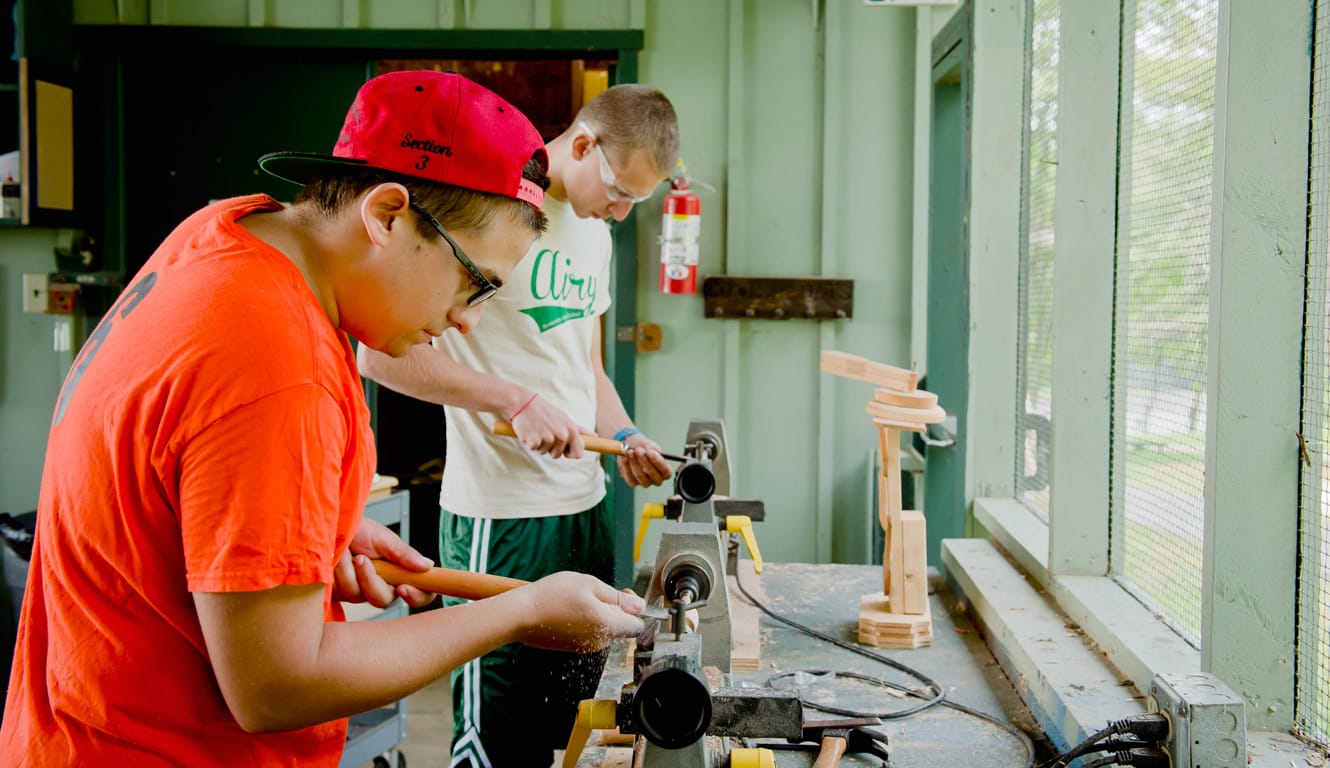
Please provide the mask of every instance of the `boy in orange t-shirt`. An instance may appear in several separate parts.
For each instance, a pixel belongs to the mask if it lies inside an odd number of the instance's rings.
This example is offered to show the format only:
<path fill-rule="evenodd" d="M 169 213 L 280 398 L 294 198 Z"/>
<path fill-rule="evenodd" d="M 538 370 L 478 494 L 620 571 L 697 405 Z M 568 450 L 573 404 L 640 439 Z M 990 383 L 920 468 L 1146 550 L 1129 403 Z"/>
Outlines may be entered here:
<path fill-rule="evenodd" d="M 384 558 L 416 571 L 431 564 L 381 525 L 360 516 L 376 460 L 351 340 L 394 356 L 451 329 L 464 334 L 544 226 L 545 149 L 530 122 L 495 95 L 456 74 L 398 72 L 372 79 L 359 90 L 332 155 L 277 153 L 259 159 L 263 170 L 306 185 L 289 208 L 263 195 L 221 201 L 188 217 L 159 247 L 88 339 L 63 386 L 53 418 L 37 516 L 38 524 L 0 741 L 6 765 L 336 766 L 345 742 L 345 717 L 400 699 L 472 658 L 512 641 L 561 650 L 590 650 L 641 630 L 641 600 L 582 574 L 561 573 L 495 598 L 388 621 L 344 624 L 338 600 L 366 600 L 381 607 L 397 596 L 422 606 L 430 596 L 378 578 L 371 559 Z"/>

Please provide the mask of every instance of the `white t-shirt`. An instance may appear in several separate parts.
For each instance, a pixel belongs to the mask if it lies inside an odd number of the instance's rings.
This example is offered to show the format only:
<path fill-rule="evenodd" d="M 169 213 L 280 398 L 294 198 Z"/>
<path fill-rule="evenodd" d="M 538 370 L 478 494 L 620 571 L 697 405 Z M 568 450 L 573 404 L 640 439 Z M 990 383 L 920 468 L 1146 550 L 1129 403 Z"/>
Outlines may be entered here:
<path fill-rule="evenodd" d="M 586 432 L 594 432 L 596 420 L 595 372 L 591 361 L 594 330 L 610 304 L 611 237 L 607 225 L 599 220 L 578 218 L 569 204 L 547 195 L 544 209 L 550 222 L 547 232 L 535 243 L 485 309 L 471 333 L 448 332 L 433 341 L 465 366 L 519 383 L 568 414 Z M 607 492 L 599 455 L 588 451 L 579 461 L 531 452 L 516 439 L 492 435 L 493 414 L 446 407 L 447 450 L 439 504 L 451 513 L 474 517 L 507 519 L 575 514 L 596 505 Z"/>

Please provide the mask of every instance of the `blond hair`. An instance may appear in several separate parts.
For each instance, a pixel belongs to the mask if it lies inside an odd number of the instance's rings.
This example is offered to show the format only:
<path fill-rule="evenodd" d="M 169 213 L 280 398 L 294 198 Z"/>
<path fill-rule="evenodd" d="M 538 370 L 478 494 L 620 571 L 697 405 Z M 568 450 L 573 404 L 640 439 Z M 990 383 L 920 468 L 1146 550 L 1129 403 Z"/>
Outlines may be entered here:
<path fill-rule="evenodd" d="M 657 89 L 643 84 L 621 84 L 609 88 L 597 95 L 580 110 L 575 120 L 586 123 L 604 150 L 620 157 L 640 150 L 645 151 L 660 174 L 669 174 L 674 168 L 679 157 L 679 139 L 676 113 L 670 101 Z"/>

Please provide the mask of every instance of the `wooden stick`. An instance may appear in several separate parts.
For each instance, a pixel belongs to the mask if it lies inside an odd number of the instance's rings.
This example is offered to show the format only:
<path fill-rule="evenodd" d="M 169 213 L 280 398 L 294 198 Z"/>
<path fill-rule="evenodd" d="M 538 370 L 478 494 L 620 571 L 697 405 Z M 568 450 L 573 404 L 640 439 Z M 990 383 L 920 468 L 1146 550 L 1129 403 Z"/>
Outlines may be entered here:
<path fill-rule="evenodd" d="M 513 578 L 438 567 L 434 567 L 422 572 L 410 571 L 392 562 L 375 559 L 373 563 L 378 574 L 386 581 L 394 585 L 405 584 L 429 592 L 471 600 L 484 599 L 530 583 L 523 580 Z"/>
<path fill-rule="evenodd" d="M 624 455 L 628 449 L 624 443 L 592 434 L 581 433 L 581 437 L 586 448 L 595 452 L 612 455 Z M 491 428 L 492 433 L 499 436 L 516 437 L 516 433 L 511 423 L 504 421 L 495 421 Z"/>
<path fill-rule="evenodd" d="M 627 454 L 628 448 L 627 444 L 597 435 L 585 433 L 579 433 L 587 450 L 604 454 L 617 456 Z M 517 438 L 516 433 L 511 423 L 503 421 L 495 421 L 491 428 L 492 433 L 496 435 Z M 689 461 L 685 456 L 661 452 L 661 456 L 670 461 L 683 462 Z"/>

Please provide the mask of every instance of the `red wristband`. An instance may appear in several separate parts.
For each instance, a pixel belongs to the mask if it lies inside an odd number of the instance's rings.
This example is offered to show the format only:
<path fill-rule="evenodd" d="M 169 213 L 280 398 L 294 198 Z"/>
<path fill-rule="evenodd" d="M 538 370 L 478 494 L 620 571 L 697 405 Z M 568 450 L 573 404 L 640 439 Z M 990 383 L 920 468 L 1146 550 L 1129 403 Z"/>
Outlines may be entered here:
<path fill-rule="evenodd" d="M 511 423 L 535 400 L 539 393 L 534 393 L 531 397 L 509 417 L 508 421 Z"/>

